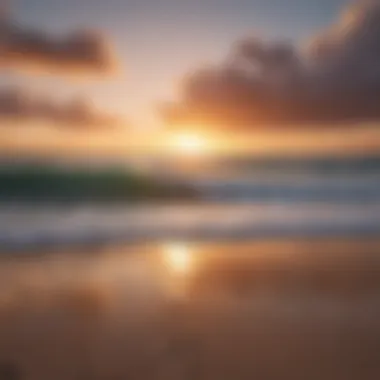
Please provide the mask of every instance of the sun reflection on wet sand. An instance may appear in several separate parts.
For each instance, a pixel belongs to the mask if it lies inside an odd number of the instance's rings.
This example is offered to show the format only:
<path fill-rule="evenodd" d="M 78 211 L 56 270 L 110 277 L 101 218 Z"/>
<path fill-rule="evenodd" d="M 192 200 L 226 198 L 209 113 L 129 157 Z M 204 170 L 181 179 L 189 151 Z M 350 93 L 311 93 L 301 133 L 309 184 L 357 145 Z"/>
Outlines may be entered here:
<path fill-rule="evenodd" d="M 190 247 L 184 243 L 176 243 L 175 242 L 166 244 L 163 248 L 164 252 L 164 260 L 166 265 L 169 270 L 177 274 L 184 274 L 188 272 L 192 269 L 192 253 Z"/>

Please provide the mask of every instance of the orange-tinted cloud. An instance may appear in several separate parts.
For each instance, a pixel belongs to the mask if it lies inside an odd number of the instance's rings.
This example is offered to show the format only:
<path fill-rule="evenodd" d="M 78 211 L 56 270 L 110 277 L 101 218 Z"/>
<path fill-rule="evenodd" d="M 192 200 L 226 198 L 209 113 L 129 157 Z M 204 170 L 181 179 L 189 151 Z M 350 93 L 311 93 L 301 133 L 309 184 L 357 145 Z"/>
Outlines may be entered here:
<path fill-rule="evenodd" d="M 178 103 L 164 105 L 164 116 L 172 124 L 186 122 L 198 122 L 228 128 L 265 128 L 282 126 L 327 125 L 350 122 L 380 121 L 380 0 L 364 0 L 356 3 L 345 11 L 335 25 L 315 37 L 310 45 L 305 50 L 290 43 L 277 43 L 269 44 L 255 38 L 248 38 L 236 44 L 226 60 L 218 65 L 205 69 L 196 70 L 184 80 Z"/>
<path fill-rule="evenodd" d="M 99 110 L 86 99 L 80 98 L 75 98 L 66 102 L 58 101 L 51 98 L 53 97 L 38 97 L 17 88 L 4 88 L 0 90 L 0 121 L 11 121 L 19 123 L 45 123 L 59 127 L 70 128 L 108 128 L 115 127 L 122 121 L 115 117 Z"/>
<path fill-rule="evenodd" d="M 51 35 L 42 31 L 29 29 L 22 27 L 11 21 L 2 21 L 0 25 L 0 67 L 22 70 L 36 70 L 42 72 L 47 72 L 60 75 L 76 75 L 80 74 L 89 75 L 107 75 L 115 72 L 117 68 L 117 60 L 108 40 L 100 33 L 92 32 L 77 31 L 60 37 Z"/>

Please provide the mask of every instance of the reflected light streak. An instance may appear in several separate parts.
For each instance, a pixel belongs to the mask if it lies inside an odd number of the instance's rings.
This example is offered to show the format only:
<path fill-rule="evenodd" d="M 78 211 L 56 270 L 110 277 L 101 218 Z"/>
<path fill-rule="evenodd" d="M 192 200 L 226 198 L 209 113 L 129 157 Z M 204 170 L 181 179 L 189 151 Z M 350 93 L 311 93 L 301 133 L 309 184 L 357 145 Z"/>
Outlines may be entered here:
<path fill-rule="evenodd" d="M 176 274 L 184 274 L 188 273 L 191 269 L 192 265 L 192 256 L 191 252 L 189 248 L 186 244 L 178 243 L 168 243 L 164 248 L 164 261 L 167 268 L 172 272 Z"/>

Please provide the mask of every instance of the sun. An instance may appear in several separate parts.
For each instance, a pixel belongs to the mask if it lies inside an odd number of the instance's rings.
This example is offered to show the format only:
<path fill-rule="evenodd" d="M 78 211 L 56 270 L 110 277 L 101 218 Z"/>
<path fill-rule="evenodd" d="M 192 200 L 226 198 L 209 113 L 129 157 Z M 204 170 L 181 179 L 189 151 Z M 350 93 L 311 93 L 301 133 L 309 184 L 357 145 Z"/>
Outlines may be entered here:
<path fill-rule="evenodd" d="M 201 155 L 205 153 L 207 148 L 207 144 L 205 139 L 202 136 L 195 133 L 187 132 L 183 132 L 174 136 L 172 140 L 172 145 L 174 149 L 183 154 L 193 156 L 197 156 Z"/>

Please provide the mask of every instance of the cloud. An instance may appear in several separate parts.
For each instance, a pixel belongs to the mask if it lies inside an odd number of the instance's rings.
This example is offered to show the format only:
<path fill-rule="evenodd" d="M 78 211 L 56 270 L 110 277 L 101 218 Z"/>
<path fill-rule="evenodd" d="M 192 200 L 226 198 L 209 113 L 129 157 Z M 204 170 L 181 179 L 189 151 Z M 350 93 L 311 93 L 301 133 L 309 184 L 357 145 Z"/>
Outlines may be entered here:
<path fill-rule="evenodd" d="M 0 121 L 9 121 L 19 123 L 45 123 L 64 128 L 75 128 L 79 129 L 94 128 L 107 128 L 116 127 L 121 122 L 118 118 L 100 111 L 88 100 L 80 97 L 72 99 L 66 102 L 60 102 L 49 97 L 38 97 L 18 88 L 4 88 L 0 90 Z"/>
<path fill-rule="evenodd" d="M 162 111 L 165 119 L 171 124 L 187 122 L 198 122 L 223 128 L 264 128 L 288 126 L 316 126 L 350 122 L 380 121 L 380 0 L 364 1 L 357 2 L 346 9 L 334 25 L 314 37 L 306 48 L 286 42 L 269 44 L 256 38 L 248 38 L 238 42 L 232 49 L 226 60 L 218 65 L 196 70 L 184 79 L 178 102 L 164 105 Z"/>
<path fill-rule="evenodd" d="M 42 31 L 29 29 L 22 27 L 11 21 L 2 21 L 0 24 L 0 67 L 22 70 L 34 70 L 62 75 L 76 75 L 80 74 L 91 75 L 107 75 L 116 71 L 117 67 L 117 62 L 116 57 L 109 43 L 102 34 L 95 32 L 77 31 L 61 37 L 50 35 Z"/>

